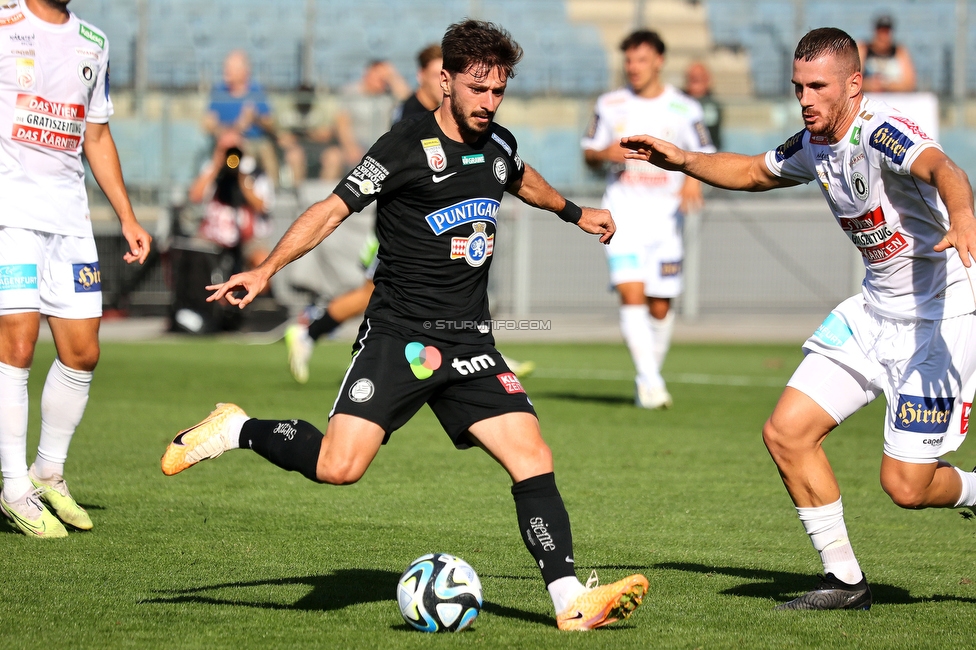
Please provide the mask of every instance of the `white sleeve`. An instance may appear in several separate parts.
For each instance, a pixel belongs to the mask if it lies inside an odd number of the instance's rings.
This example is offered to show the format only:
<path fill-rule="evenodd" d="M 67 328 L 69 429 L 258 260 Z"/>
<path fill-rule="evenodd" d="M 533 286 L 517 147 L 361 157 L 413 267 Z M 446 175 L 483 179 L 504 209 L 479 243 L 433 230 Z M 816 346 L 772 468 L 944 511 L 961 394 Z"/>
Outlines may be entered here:
<path fill-rule="evenodd" d="M 792 136 L 777 148 L 769 151 L 765 155 L 765 164 L 771 173 L 776 176 L 798 181 L 805 184 L 816 178 L 815 170 L 810 169 L 802 152 L 805 142 L 806 129 L 804 129 Z"/>
<path fill-rule="evenodd" d="M 879 152 L 882 163 L 893 172 L 904 175 L 908 175 L 913 162 L 923 150 L 933 146 L 942 151 L 941 146 L 924 133 L 913 121 L 901 115 L 891 114 L 889 115 L 879 115 L 870 125 L 873 129 L 870 134 L 868 144 Z"/>
<path fill-rule="evenodd" d="M 98 68 L 95 85 L 93 87 L 88 110 L 87 121 L 102 124 L 107 123 L 114 110 L 109 93 L 109 42 L 107 37 L 104 42 L 104 47 L 99 58 Z"/>
<path fill-rule="evenodd" d="M 586 133 L 581 141 L 581 147 L 585 150 L 594 150 L 599 151 L 605 149 L 615 142 L 615 138 L 609 120 L 602 113 L 600 100 L 598 100 L 592 117 Z"/>

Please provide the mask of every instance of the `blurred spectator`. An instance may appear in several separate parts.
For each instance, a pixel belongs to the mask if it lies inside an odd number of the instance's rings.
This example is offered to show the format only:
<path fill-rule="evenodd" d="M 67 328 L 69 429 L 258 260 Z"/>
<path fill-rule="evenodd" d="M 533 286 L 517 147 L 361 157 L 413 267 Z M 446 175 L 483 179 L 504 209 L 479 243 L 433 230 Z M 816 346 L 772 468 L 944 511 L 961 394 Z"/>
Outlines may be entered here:
<path fill-rule="evenodd" d="M 271 233 L 270 213 L 274 200 L 273 184 L 252 156 L 243 154 L 243 138 L 237 131 L 227 130 L 219 137 L 212 156 L 190 187 L 187 198 L 194 204 L 204 204 L 203 217 L 198 230 L 198 236 L 235 253 L 240 264 L 247 268 L 254 268 L 266 258 L 270 250 L 268 238 Z"/>
<path fill-rule="evenodd" d="M 373 60 L 367 64 L 360 79 L 344 88 L 342 94 L 343 109 L 337 117 L 337 128 L 347 128 L 341 121 L 346 118 L 360 150 L 353 160 L 353 164 L 358 163 L 367 149 L 382 135 L 388 131 L 394 107 L 409 97 L 411 93 L 409 86 L 403 78 L 387 60 Z"/>
<path fill-rule="evenodd" d="M 204 123 L 205 130 L 217 140 L 224 131 L 235 130 L 245 138 L 243 150 L 259 157 L 266 173 L 273 179 L 277 179 L 278 165 L 273 143 L 274 123 L 267 98 L 262 88 L 251 80 L 250 64 L 246 53 L 241 50 L 233 50 L 225 58 L 223 68 L 223 83 L 213 89 Z"/>
<path fill-rule="evenodd" d="M 418 88 L 408 99 L 397 106 L 394 112 L 392 122 L 396 123 L 411 116 L 431 111 L 440 106 L 443 98 L 443 91 L 441 87 L 442 52 L 439 44 L 431 44 L 420 51 L 417 56 L 418 65 L 417 78 Z"/>
<path fill-rule="evenodd" d="M 893 19 L 888 15 L 881 15 L 876 19 L 873 39 L 869 42 L 858 44 L 862 64 L 863 86 L 865 92 L 913 92 L 916 88 L 916 77 L 914 68 L 908 49 L 893 40 Z"/>
<path fill-rule="evenodd" d="M 712 143 L 718 151 L 722 149 L 721 135 L 722 107 L 713 97 L 711 91 L 711 76 L 706 66 L 700 62 L 693 62 L 686 70 L 684 93 L 697 101 L 701 105 L 703 112 L 703 122 L 708 130 Z"/>
<path fill-rule="evenodd" d="M 279 131 L 278 140 L 289 175 L 290 185 L 299 186 L 308 178 L 319 178 L 333 181 L 343 176 L 346 171 L 359 161 L 362 151 L 355 139 L 348 114 L 329 109 L 324 102 L 316 102 L 314 87 L 304 84 L 299 87 L 295 100 L 294 112 Z"/>

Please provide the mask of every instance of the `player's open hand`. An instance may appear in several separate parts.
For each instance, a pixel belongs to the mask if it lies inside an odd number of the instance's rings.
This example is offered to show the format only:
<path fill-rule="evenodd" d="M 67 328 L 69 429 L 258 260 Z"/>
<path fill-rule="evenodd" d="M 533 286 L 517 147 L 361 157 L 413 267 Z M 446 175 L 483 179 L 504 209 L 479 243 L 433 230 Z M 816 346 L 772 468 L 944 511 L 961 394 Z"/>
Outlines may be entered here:
<path fill-rule="evenodd" d="M 976 218 L 969 216 L 964 218 L 950 218 L 950 227 L 943 238 L 933 249 L 937 252 L 941 252 L 955 246 L 964 265 L 969 268 L 976 257 Z"/>
<path fill-rule="evenodd" d="M 124 261 L 130 264 L 137 261 L 142 265 L 149 255 L 150 249 L 151 236 L 141 225 L 136 222 L 123 224 L 122 229 L 123 236 L 129 246 L 129 250 L 123 256 Z"/>
<path fill-rule="evenodd" d="M 586 207 L 582 207 L 582 215 L 577 225 L 587 233 L 596 234 L 600 235 L 600 243 L 607 244 L 611 239 L 615 231 L 615 224 L 610 212 L 604 209 L 599 209 Z"/>
<path fill-rule="evenodd" d="M 668 142 L 648 135 L 635 135 L 621 138 L 621 145 L 628 150 L 625 154 L 625 158 L 645 161 L 667 170 L 681 170 L 685 162 L 685 151 Z"/>
<path fill-rule="evenodd" d="M 237 306 L 242 309 L 266 288 L 269 278 L 259 267 L 249 271 L 232 275 L 225 283 L 207 286 L 206 289 L 215 292 L 206 298 L 208 302 L 214 302 L 224 298 L 231 304 Z M 245 291 L 244 297 L 236 297 L 233 292 Z"/>

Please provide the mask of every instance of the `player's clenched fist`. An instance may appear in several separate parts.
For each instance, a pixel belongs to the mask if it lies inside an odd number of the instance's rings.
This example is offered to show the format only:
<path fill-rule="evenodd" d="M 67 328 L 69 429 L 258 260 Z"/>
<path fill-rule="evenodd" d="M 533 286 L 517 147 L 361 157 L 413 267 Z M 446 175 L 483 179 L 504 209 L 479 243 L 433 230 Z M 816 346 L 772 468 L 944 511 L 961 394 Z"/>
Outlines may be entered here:
<path fill-rule="evenodd" d="M 599 241 L 605 244 L 610 241 L 616 229 L 611 213 L 607 210 L 586 207 L 582 207 L 582 215 L 577 225 L 586 232 L 600 235 Z"/>

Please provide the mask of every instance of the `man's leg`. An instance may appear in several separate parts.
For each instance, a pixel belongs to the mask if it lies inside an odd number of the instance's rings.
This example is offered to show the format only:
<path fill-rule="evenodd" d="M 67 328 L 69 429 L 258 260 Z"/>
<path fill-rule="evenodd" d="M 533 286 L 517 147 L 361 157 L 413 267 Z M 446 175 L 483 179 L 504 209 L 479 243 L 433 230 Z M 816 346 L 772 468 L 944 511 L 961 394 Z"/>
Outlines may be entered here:
<path fill-rule="evenodd" d="M 621 298 L 620 317 L 621 331 L 632 357 L 637 373 L 637 405 L 652 409 L 670 407 L 671 401 L 667 394 L 655 351 L 654 333 L 642 282 L 625 282 L 615 286 Z"/>
<path fill-rule="evenodd" d="M 35 487 L 45 489 L 41 496 L 54 510 L 61 520 L 83 530 L 92 529 L 92 522 L 85 510 L 79 506 L 71 496 L 64 479 L 64 466 L 71 441 L 86 409 L 92 377 L 100 355 L 98 336 L 100 318 L 76 319 L 52 317 L 48 317 L 58 354 L 48 373 L 41 399 L 41 434 L 36 458 L 30 470 L 30 477 Z"/>
<path fill-rule="evenodd" d="M 674 315 L 670 308 L 671 304 L 671 298 L 648 297 L 647 301 L 650 314 L 650 324 L 653 336 L 653 347 L 655 359 L 660 370 L 669 350 L 674 327 Z"/>
<path fill-rule="evenodd" d="M 341 485 L 354 483 L 361 478 L 382 444 L 385 434 L 381 427 L 362 418 L 343 414 L 334 414 L 324 436 L 313 424 L 300 420 L 262 420 L 249 417 L 234 404 L 220 404 L 205 420 L 177 435 L 164 454 L 161 462 L 164 474 L 173 475 L 203 460 L 214 458 L 231 449 L 248 448 L 285 470 L 298 472 L 313 481 Z"/>
<path fill-rule="evenodd" d="M 3 498 L 10 503 L 34 488 L 28 477 L 27 456 L 28 400 L 28 379 L 38 335 L 40 319 L 39 311 L 0 315 L 0 468 L 3 478 Z"/>
<path fill-rule="evenodd" d="M 305 323 L 301 317 L 298 323 L 292 325 L 285 331 L 285 338 L 292 375 L 298 383 L 306 383 L 308 379 L 308 365 L 314 350 L 315 342 L 321 337 L 330 334 L 346 320 L 363 313 L 367 306 L 374 287 L 373 282 L 368 279 L 362 285 L 333 299 L 325 308 L 315 307 L 317 314 L 305 319 Z"/>
<path fill-rule="evenodd" d="M 870 593 L 853 551 L 847 532 L 839 487 L 822 447 L 823 440 L 837 426 L 837 419 L 805 393 L 788 386 L 784 391 L 772 414 L 763 429 L 763 439 L 777 467 L 806 531 L 824 563 L 825 582 L 818 589 L 779 607 L 794 609 L 866 608 L 870 606 Z M 844 376 L 854 383 L 853 378 L 837 365 L 817 355 L 809 355 L 808 359 L 814 358 L 813 368 L 825 364 L 823 371 L 836 370 L 833 377 L 824 377 L 824 381 L 842 382 Z M 861 390 L 855 381 L 851 395 Z M 840 584 L 828 581 L 832 575 Z"/>
<path fill-rule="evenodd" d="M 510 475 L 513 481 L 512 492 L 515 501 L 517 518 L 525 545 L 539 566 L 553 602 L 560 629 L 589 629 L 602 626 L 629 615 L 640 601 L 647 588 L 647 580 L 642 576 L 635 576 L 589 591 L 576 577 L 569 517 L 555 483 L 551 450 L 542 438 L 537 418 L 530 413 L 513 412 L 479 421 L 468 429 L 479 446 L 492 456 Z"/>
<path fill-rule="evenodd" d="M 67 532 L 59 520 L 44 507 L 31 481 L 26 461 L 27 453 L 28 403 L 27 382 L 38 335 L 40 316 L 37 311 L 0 315 L 0 470 L 3 476 L 3 489 L 0 495 L 0 508 L 26 536 L 37 538 L 54 538 L 67 536 Z"/>
<path fill-rule="evenodd" d="M 908 509 L 968 507 L 976 505 L 976 473 L 963 471 L 942 460 L 924 464 L 904 462 L 886 455 L 881 458 L 881 485 L 897 506 Z"/>

